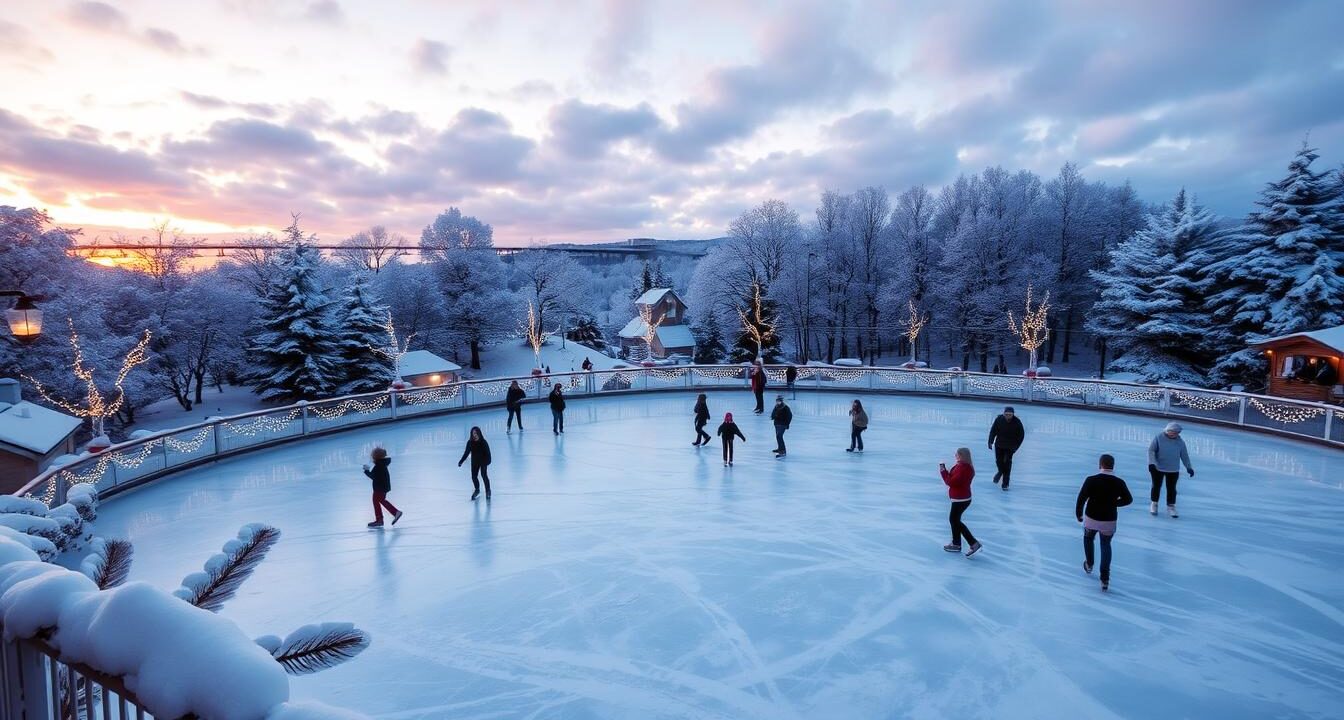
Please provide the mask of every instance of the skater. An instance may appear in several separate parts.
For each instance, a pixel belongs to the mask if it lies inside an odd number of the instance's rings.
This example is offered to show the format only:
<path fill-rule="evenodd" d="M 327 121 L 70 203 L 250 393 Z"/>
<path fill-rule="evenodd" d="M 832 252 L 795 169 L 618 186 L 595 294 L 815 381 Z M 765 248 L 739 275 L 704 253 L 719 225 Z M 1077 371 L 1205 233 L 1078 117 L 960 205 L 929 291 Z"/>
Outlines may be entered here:
<path fill-rule="evenodd" d="M 786 386 L 792 395 L 792 399 L 796 399 L 796 389 L 795 385 L 798 373 L 797 368 L 793 365 L 789 365 L 786 370 L 785 374 Z"/>
<path fill-rule="evenodd" d="M 696 403 L 694 407 L 694 425 L 696 432 L 696 439 L 693 445 L 697 447 L 708 444 L 712 438 L 704 429 L 710 418 L 710 412 L 707 406 L 707 398 L 706 394 L 702 393 L 698 395 Z"/>
<path fill-rule="evenodd" d="M 1020 447 L 1024 439 L 1025 430 L 1021 421 L 1016 417 L 1014 407 L 1006 406 L 1000 416 L 993 421 L 988 438 L 989 449 L 994 450 L 997 471 L 993 477 L 993 483 L 998 484 L 1002 481 L 1001 487 L 1004 491 L 1008 490 L 1012 468 L 1013 455 Z"/>
<path fill-rule="evenodd" d="M 1114 457 L 1108 454 L 1102 454 L 1099 459 L 1099 472 L 1085 479 L 1077 497 L 1075 513 L 1077 519 L 1084 527 L 1083 543 L 1085 556 L 1083 570 L 1090 575 L 1094 565 L 1094 540 L 1096 535 L 1101 534 L 1100 580 L 1102 591 L 1108 590 L 1112 555 L 1111 542 L 1116 529 L 1118 513 L 1117 508 L 1132 504 L 1133 498 L 1125 482 L 1114 474 Z"/>
<path fill-rule="evenodd" d="M 852 404 L 849 414 L 851 421 L 851 443 L 846 452 L 863 452 L 863 447 L 862 434 L 868 425 L 868 416 L 859 399 L 855 399 Z"/>
<path fill-rule="evenodd" d="M 774 452 L 778 458 L 783 458 L 787 452 L 784 440 L 784 434 L 788 429 L 791 423 L 792 417 L 791 409 L 786 405 L 784 395 L 777 395 L 775 406 L 772 410 L 770 417 L 774 425 L 777 442 L 777 447 Z"/>
<path fill-rule="evenodd" d="M 506 434 L 511 434 L 511 430 L 513 422 L 516 417 L 520 433 L 523 432 L 523 428 L 521 416 L 521 404 L 527 393 L 522 389 L 517 380 L 513 380 L 506 392 L 506 408 L 508 413 L 506 425 Z"/>
<path fill-rule="evenodd" d="M 1150 497 L 1150 515 L 1156 515 L 1162 487 L 1164 480 L 1167 491 L 1167 513 L 1173 519 L 1179 517 L 1176 508 L 1177 492 L 1176 488 L 1182 462 L 1187 470 L 1189 476 L 1193 477 L 1195 473 L 1191 465 L 1186 445 L 1181 436 L 1182 426 L 1175 422 L 1169 422 L 1163 432 L 1155 437 L 1148 448 L 1148 467 L 1152 482 Z"/>
<path fill-rule="evenodd" d="M 756 404 L 754 410 L 755 414 L 762 414 L 764 411 L 764 402 L 763 397 L 766 384 L 766 375 L 761 361 L 758 357 L 754 362 L 750 370 L 750 383 L 751 389 L 755 397 Z"/>
<path fill-rule="evenodd" d="M 592 371 L 593 365 L 588 357 L 586 357 L 581 366 L 582 371 Z"/>
<path fill-rule="evenodd" d="M 488 443 L 483 437 L 481 429 L 477 426 L 472 426 L 463 454 L 458 463 L 460 468 L 469 456 L 471 460 L 471 476 L 474 488 L 474 492 L 470 499 L 475 501 L 480 493 L 480 482 L 477 474 L 484 483 L 486 500 L 491 499 L 491 489 L 488 474 L 488 467 L 491 462 L 491 453 Z"/>
<path fill-rule="evenodd" d="M 724 467 L 732 466 L 734 451 L 734 437 L 746 442 L 746 438 L 734 422 L 732 413 L 726 413 L 722 424 L 718 427 L 717 432 L 721 439 Z"/>
<path fill-rule="evenodd" d="M 944 551 L 960 553 L 961 549 L 961 541 L 963 537 L 971 544 L 966 554 L 968 558 L 981 550 L 981 544 L 976 540 L 962 520 L 962 516 L 971 503 L 971 485 L 974 475 L 971 452 L 967 447 L 956 449 L 956 460 L 950 472 L 944 463 L 940 463 L 939 467 L 942 478 L 947 487 L 951 505 L 949 519 L 952 535 L 952 542 L 944 547 Z"/>
<path fill-rule="evenodd" d="M 561 384 L 556 383 L 553 388 L 548 397 L 553 417 L 553 433 L 556 435 L 563 434 L 564 430 L 564 412 L 566 405 Z"/>
<path fill-rule="evenodd" d="M 404 514 L 385 498 L 390 491 L 390 475 L 388 469 L 391 460 L 384 448 L 376 446 L 371 452 L 372 468 L 367 464 L 363 465 L 363 473 L 372 480 L 372 499 L 375 516 L 375 520 L 366 525 L 371 528 L 378 528 L 384 525 L 383 509 L 386 508 L 393 516 L 392 522 L 393 526 Z"/>

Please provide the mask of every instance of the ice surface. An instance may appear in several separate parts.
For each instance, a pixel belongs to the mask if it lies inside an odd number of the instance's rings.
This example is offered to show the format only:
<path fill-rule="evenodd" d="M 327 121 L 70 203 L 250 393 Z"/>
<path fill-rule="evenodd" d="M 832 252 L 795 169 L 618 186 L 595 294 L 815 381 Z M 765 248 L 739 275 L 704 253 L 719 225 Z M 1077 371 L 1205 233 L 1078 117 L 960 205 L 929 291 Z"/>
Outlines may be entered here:
<path fill-rule="evenodd" d="M 692 393 L 569 400 L 564 437 L 552 436 L 545 405 L 525 405 L 526 434 L 503 434 L 503 408 L 362 429 L 233 458 L 103 502 L 97 530 L 135 541 L 133 577 L 169 590 L 247 522 L 272 523 L 285 535 L 223 612 L 253 638 L 323 621 L 349 621 L 373 635 L 368 651 L 340 667 L 291 680 L 292 696 L 389 718 L 1116 718 L 1120 717 L 1327 718 L 1344 708 L 1344 456 L 1340 450 L 1182 420 L 1197 476 L 1179 480 L 1181 519 L 1148 516 L 1145 452 L 1165 419 L 1014 403 L 1028 430 L 1009 493 L 998 491 L 984 438 L 999 404 L 941 398 L 866 396 L 871 422 L 864 455 L 848 454 L 847 395 L 800 393 L 784 461 L 772 459 L 773 431 L 743 390 L 708 395 L 714 418 L 732 410 L 746 437 L 732 469 L 722 467 L 717 437 L 707 449 L 692 449 Z M 1112 452 L 1137 501 L 1121 511 L 1110 594 L 1084 572 L 1073 498 L 1099 452 Z M 972 448 L 979 470 L 966 520 L 986 549 L 972 559 L 946 553 L 948 500 L 936 468 L 960 445 Z M 369 482 L 358 469 L 376 442 L 393 455 L 391 500 L 407 513 L 397 526 L 370 532 Z M 493 502 L 471 502 L 469 473 L 454 464 L 474 423 L 491 443 Z"/>

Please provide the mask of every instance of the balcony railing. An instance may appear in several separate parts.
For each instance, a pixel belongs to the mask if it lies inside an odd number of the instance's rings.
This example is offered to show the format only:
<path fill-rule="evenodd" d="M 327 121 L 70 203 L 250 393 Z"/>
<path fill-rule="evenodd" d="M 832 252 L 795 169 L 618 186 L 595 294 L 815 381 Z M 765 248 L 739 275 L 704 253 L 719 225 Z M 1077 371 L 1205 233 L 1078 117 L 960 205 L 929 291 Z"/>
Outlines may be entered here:
<path fill-rule="evenodd" d="M 121 678 L 107 675 L 81 664 L 63 662 L 54 648 L 41 639 L 0 640 L 0 720 L 144 720 L 152 717 L 125 686 Z"/>
<path fill-rule="evenodd" d="M 231 455 L 349 428 L 503 404 L 509 384 L 516 379 L 533 399 L 543 399 L 554 384 L 564 385 L 568 397 L 590 397 L 634 392 L 733 389 L 747 388 L 746 367 L 738 365 L 686 365 L 556 373 L 543 376 L 462 381 L 440 386 L 362 394 L 251 412 L 144 435 L 46 471 L 15 494 L 32 496 L 52 506 L 64 502 L 66 489 L 77 483 L 95 483 L 103 498 L 183 469 Z M 1331 405 L 1242 393 L 1086 379 L 1041 378 L 893 367 L 838 367 L 798 366 L 797 389 L 866 393 L 927 395 L 1046 404 L 1182 418 L 1231 425 L 1344 447 L 1344 409 Z M 783 387 L 786 366 L 767 366 L 767 376 L 772 387 Z"/>

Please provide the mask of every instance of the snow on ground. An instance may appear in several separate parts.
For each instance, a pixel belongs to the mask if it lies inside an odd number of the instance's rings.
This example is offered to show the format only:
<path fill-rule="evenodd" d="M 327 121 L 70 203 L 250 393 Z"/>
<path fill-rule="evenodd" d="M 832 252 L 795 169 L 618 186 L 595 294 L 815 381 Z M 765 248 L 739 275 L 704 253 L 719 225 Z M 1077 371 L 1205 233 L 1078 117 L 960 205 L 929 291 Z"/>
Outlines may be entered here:
<path fill-rule="evenodd" d="M 225 385 L 222 393 L 212 385 L 204 390 L 201 404 L 193 404 L 193 409 L 189 411 L 183 410 L 180 404 L 171 397 L 155 402 L 138 411 L 136 415 L 136 422 L 126 428 L 126 433 L 135 430 L 165 430 L 199 423 L 211 417 L 229 416 L 277 406 L 276 404 L 263 402 L 249 387 Z"/>
<path fill-rule="evenodd" d="M 536 358 L 530 346 L 523 344 L 521 340 L 507 340 L 481 352 L 482 367 L 480 371 L 468 368 L 469 357 L 464 358 L 464 372 L 476 378 L 528 376 L 536 365 Z M 549 338 L 541 351 L 541 362 L 556 373 L 580 370 L 584 359 L 589 358 L 596 370 L 610 369 L 618 365 L 633 366 L 634 363 L 608 357 L 604 352 L 567 340 L 562 348 L 560 338 Z"/>
<path fill-rule="evenodd" d="M 1197 477 L 1180 479 L 1180 520 L 1148 516 L 1145 448 L 1162 419 L 1018 404 L 1028 433 L 1007 494 L 991 485 L 992 460 L 983 443 L 998 404 L 937 398 L 872 396 L 866 454 L 847 455 L 847 395 L 803 393 L 795 400 L 788 458 L 775 461 L 769 419 L 753 415 L 745 391 L 718 391 L 708 399 L 716 420 L 732 410 L 748 439 L 732 469 L 722 467 L 717 437 L 708 449 L 691 448 L 693 394 L 570 399 L 565 436 L 551 435 L 544 405 L 525 405 L 526 434 L 504 435 L 502 408 L 367 428 L 250 454 L 185 473 L 103 503 L 97 530 L 137 544 L 133 577 L 169 590 L 249 521 L 277 525 L 285 534 L 254 577 L 223 610 L 251 636 L 283 633 L 310 622 L 349 621 L 373 634 L 370 648 L 350 664 L 292 681 L 293 695 L 391 718 L 1194 718 L 1327 718 L 1344 706 L 1344 545 L 1344 452 L 1270 436 L 1185 423 Z M 1073 498 L 1100 451 L 1113 452 L 1138 501 L 1121 513 L 1110 594 L 1084 572 Z M 966 521 L 986 547 L 974 559 L 946 553 L 948 500 L 935 468 L 960 445 L 972 447 L 980 469 Z M 407 512 L 400 525 L 370 532 L 369 483 L 358 470 L 375 442 L 391 451 L 392 500 Z M 468 472 L 454 466 L 471 424 L 480 425 L 493 448 L 494 502 L 471 502 Z"/>

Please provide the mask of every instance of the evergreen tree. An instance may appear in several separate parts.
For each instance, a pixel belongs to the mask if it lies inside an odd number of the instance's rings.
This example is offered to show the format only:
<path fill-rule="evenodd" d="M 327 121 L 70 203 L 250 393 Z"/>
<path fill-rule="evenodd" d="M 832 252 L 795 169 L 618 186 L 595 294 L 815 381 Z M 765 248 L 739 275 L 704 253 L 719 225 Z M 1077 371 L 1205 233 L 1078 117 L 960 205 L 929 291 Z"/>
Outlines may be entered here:
<path fill-rule="evenodd" d="M 340 378 L 336 390 L 338 395 L 377 391 L 386 388 L 392 379 L 392 370 L 386 358 L 373 349 L 388 346 L 389 340 L 385 325 L 388 315 L 387 308 L 376 304 L 364 274 L 360 272 L 345 292 L 334 313 L 334 324 L 338 332 L 336 348 L 340 360 L 339 369 Z"/>
<path fill-rule="evenodd" d="M 1107 337 L 1118 356 L 1110 368 L 1138 374 L 1144 381 L 1204 384 L 1206 375 L 1202 347 L 1208 328 L 1201 305 L 1206 283 L 1199 270 L 1207 263 L 1207 250 L 1216 220 L 1210 213 L 1187 199 L 1183 189 L 1170 204 L 1147 216 L 1145 227 L 1110 250 L 1110 265 L 1107 271 L 1090 271 L 1091 277 L 1100 285 L 1100 297 L 1090 312 L 1087 329 Z"/>
<path fill-rule="evenodd" d="M 321 260 L 319 252 L 312 244 L 301 242 L 283 249 L 278 257 L 278 268 L 263 301 L 255 333 L 248 347 L 253 369 L 247 374 L 250 383 L 262 399 L 284 401 L 317 399 L 333 392 L 340 377 L 339 356 L 328 317 L 329 299 L 318 283 L 317 273 Z"/>
<path fill-rule="evenodd" d="M 589 315 L 582 315 L 577 321 L 575 325 L 566 332 L 567 339 L 583 344 L 596 349 L 604 349 L 606 345 L 602 332 L 593 316 Z"/>
<path fill-rule="evenodd" d="M 651 269 L 649 261 L 644 260 L 640 277 L 631 291 L 630 296 L 632 300 L 636 300 L 645 293 L 656 287 L 653 273 Z"/>
<path fill-rule="evenodd" d="M 732 362 L 752 361 L 759 356 L 765 362 L 770 363 L 777 362 L 781 356 L 779 335 L 775 330 L 778 319 L 778 311 L 775 301 L 769 298 L 765 287 L 759 280 L 750 284 L 743 306 L 739 311 L 742 324 L 730 356 Z"/>
<path fill-rule="evenodd" d="M 694 357 L 694 362 L 701 364 L 715 364 L 723 362 L 727 352 L 723 342 L 722 333 L 715 313 L 711 311 L 706 313 L 704 319 L 699 323 L 692 327 L 692 333 L 696 342 Z"/>
<path fill-rule="evenodd" d="M 1219 237 L 1209 274 L 1219 292 L 1208 299 L 1208 306 L 1220 331 L 1210 338 L 1211 349 L 1218 355 L 1213 375 L 1220 384 L 1262 385 L 1266 371 L 1264 357 L 1246 346 L 1257 339 L 1336 326 L 1344 323 L 1344 210 L 1341 206 L 1341 186 L 1338 179 L 1309 169 L 1319 155 L 1304 143 L 1290 164 L 1286 178 L 1267 185 L 1256 204 L 1263 208 L 1250 214 L 1242 227 Z"/>

